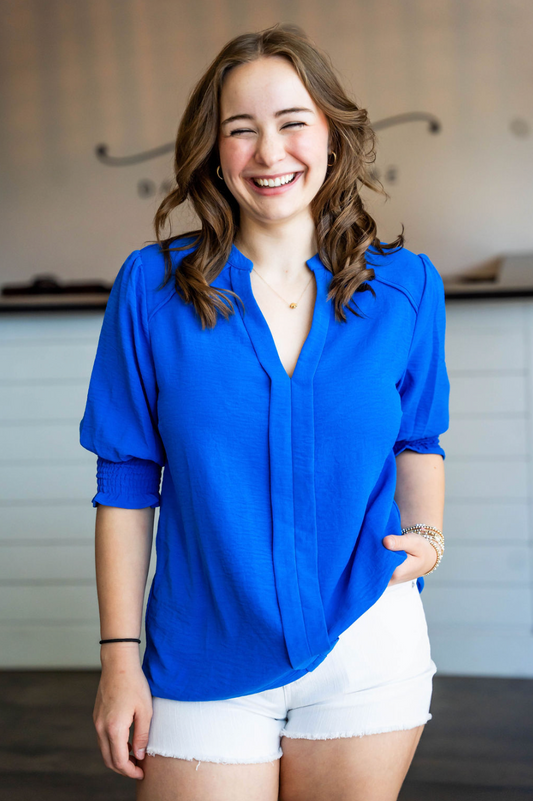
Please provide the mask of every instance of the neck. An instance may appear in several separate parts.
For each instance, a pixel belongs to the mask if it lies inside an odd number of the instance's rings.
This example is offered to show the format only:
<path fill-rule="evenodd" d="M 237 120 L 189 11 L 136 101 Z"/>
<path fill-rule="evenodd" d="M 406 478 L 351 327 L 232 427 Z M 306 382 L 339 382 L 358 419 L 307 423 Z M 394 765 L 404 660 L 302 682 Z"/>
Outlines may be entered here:
<path fill-rule="evenodd" d="M 303 231 L 301 223 L 297 226 L 286 226 L 282 229 L 272 230 L 242 224 L 235 238 L 235 245 L 243 254 L 253 262 L 254 268 L 268 281 L 280 284 L 287 284 L 296 283 L 302 280 L 302 275 L 310 273 L 306 263 L 317 251 L 316 242 L 316 235 L 314 225 L 308 225 Z"/>

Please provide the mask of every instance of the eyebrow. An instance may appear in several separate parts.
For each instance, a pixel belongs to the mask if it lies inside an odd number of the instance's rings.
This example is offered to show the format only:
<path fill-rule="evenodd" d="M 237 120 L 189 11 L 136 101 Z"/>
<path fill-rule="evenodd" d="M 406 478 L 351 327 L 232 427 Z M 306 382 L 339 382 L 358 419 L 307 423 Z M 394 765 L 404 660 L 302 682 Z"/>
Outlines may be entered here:
<path fill-rule="evenodd" d="M 294 107 L 292 108 L 284 109 L 276 112 L 274 115 L 276 118 L 289 113 L 301 113 L 303 112 L 314 113 L 311 109 L 298 107 Z M 247 114 L 239 114 L 228 118 L 221 123 L 221 125 L 225 125 L 238 119 L 248 119 L 252 120 L 254 119 L 253 115 Z"/>

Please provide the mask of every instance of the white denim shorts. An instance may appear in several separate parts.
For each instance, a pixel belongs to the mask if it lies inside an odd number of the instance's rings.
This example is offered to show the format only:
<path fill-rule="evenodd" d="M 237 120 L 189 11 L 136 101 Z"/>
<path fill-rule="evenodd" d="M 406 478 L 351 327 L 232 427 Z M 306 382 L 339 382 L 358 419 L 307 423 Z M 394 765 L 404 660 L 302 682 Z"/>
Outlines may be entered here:
<path fill-rule="evenodd" d="M 431 657 L 426 618 L 420 594 L 414 580 L 388 586 L 376 603 L 340 635 L 339 641 L 318 667 L 295 681 L 281 687 L 231 699 L 202 702 L 186 702 L 153 697 L 153 711 L 146 754 L 186 759 L 202 761 L 231 764 L 271 762 L 283 756 L 281 738 L 325 739 L 353 737 L 418 727 L 433 718 L 429 711 L 432 693 L 432 680 L 437 668 Z"/>

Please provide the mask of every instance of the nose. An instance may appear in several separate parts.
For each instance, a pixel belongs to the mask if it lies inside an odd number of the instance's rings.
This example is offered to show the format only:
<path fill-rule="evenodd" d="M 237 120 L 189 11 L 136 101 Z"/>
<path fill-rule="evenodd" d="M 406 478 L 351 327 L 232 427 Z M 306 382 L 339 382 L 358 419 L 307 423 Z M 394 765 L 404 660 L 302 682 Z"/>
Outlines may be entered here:
<path fill-rule="evenodd" d="M 257 162 L 266 166 L 270 166 L 284 159 L 285 155 L 285 147 L 282 137 L 275 133 L 263 133 L 258 140 L 255 157 Z"/>

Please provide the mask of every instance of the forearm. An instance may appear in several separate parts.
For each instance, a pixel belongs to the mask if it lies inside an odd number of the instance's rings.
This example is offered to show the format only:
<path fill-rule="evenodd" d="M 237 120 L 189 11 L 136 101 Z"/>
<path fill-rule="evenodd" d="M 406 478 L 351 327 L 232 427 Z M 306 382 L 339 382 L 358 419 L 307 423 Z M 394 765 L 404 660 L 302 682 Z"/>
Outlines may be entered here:
<path fill-rule="evenodd" d="M 151 553 L 155 510 L 151 508 L 134 510 L 98 505 L 96 515 L 95 538 L 95 558 L 97 589 L 100 619 L 101 639 L 122 638 L 140 638 L 144 597 Z M 128 661 L 139 662 L 139 644 L 122 642 L 101 644 L 101 656 L 102 666 L 107 661 Z"/>
<path fill-rule="evenodd" d="M 396 457 L 397 478 L 396 489 L 394 497 L 400 510 L 402 528 L 411 526 L 417 523 L 425 523 L 443 530 L 443 522 L 445 491 L 445 479 L 444 460 L 440 454 L 423 454 L 406 449 Z"/>

